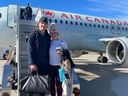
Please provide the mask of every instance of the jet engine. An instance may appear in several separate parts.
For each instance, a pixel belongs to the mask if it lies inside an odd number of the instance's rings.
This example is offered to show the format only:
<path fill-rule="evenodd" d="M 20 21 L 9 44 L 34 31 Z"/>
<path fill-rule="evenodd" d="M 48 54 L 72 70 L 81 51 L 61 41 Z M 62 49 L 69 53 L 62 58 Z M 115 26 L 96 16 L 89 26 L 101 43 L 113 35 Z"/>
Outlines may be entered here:
<path fill-rule="evenodd" d="M 121 64 L 125 63 L 128 58 L 128 38 L 124 37 L 120 37 L 122 38 L 116 38 L 108 43 L 106 50 L 107 57 L 109 60 L 111 62 L 115 64 Z"/>

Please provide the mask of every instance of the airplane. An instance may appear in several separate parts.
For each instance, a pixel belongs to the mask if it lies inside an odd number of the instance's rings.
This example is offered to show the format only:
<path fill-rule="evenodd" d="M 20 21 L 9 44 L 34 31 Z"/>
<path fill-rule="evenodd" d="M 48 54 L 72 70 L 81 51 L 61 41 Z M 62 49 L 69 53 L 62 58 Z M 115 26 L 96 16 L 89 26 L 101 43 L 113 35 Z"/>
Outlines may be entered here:
<path fill-rule="evenodd" d="M 118 64 L 122 64 L 127 61 L 128 57 L 128 21 L 124 21 L 120 20 L 106 18 L 94 16 L 85 15 L 67 12 L 58 11 L 46 9 L 43 9 L 32 7 L 33 12 L 33 16 L 32 20 L 39 19 L 40 16 L 45 16 L 49 19 L 49 23 L 55 22 L 59 33 L 60 38 L 64 39 L 67 43 L 69 48 L 70 49 L 72 54 L 76 56 L 80 56 L 86 50 L 97 52 L 100 54 L 98 61 L 102 63 L 106 63 L 108 60 L 113 63 Z M 0 34 L 1 32 L 0 39 L 0 49 L 3 51 L 4 48 L 9 48 L 9 46 L 15 46 L 16 44 L 16 32 L 14 32 L 15 20 L 15 19 L 17 15 L 17 5 L 8 5 L 10 6 L 2 7 L 0 9 Z M 25 6 L 20 6 L 20 14 L 19 19 L 23 19 L 21 14 L 23 13 L 23 8 L 24 10 Z M 106 52 L 107 57 L 103 56 L 103 52 L 104 53 Z"/>
<path fill-rule="evenodd" d="M 124 21 L 120 20 L 106 18 L 94 16 L 85 15 L 81 14 L 66 12 L 38 8 L 32 7 L 33 12 L 32 16 L 33 14 L 32 20 L 29 20 L 30 23 L 38 21 L 38 20 L 41 16 L 45 16 L 48 18 L 49 24 L 54 22 L 59 33 L 59 37 L 63 39 L 67 42 L 68 47 L 71 51 L 70 52 L 76 57 L 81 55 L 86 51 L 84 50 L 93 51 L 98 53 L 101 55 L 97 58 L 98 60 L 97 61 L 102 63 L 106 63 L 108 60 L 113 63 L 119 65 L 126 63 L 128 59 L 128 21 Z M 9 54 L 11 58 L 10 52 L 13 52 L 9 50 L 17 48 L 17 39 L 19 34 L 17 32 L 18 27 L 17 23 L 16 23 L 19 19 L 24 21 L 27 22 L 28 20 L 24 20 L 22 14 L 24 10 L 25 6 L 15 5 L 9 5 L 4 7 L 0 7 L 0 55 L 0 59 L 8 59 L 6 58 Z M 102 54 L 106 53 L 107 58 Z M 18 51 L 16 49 L 16 55 Z M 10 71 L 14 71 L 14 69 Z M 0 84 L 2 84 L 1 81 Z M 48 29 L 49 31 L 49 26 Z M 18 54 L 17 57 L 19 56 Z"/>

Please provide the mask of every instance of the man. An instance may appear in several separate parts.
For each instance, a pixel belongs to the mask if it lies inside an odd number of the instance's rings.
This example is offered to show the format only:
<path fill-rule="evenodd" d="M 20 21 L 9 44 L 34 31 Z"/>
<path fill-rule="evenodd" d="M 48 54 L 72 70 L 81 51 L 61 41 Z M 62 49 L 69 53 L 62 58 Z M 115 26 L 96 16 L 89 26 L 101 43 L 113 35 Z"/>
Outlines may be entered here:
<path fill-rule="evenodd" d="M 27 6 L 24 10 L 23 15 L 23 16 L 25 20 L 31 20 L 32 18 L 32 9 L 29 4 L 29 2 Z"/>
<path fill-rule="evenodd" d="M 51 38 L 48 32 L 47 31 L 48 23 L 48 19 L 45 17 L 41 17 L 37 23 L 38 29 L 38 30 L 30 34 L 29 38 L 28 39 L 28 57 L 30 66 L 30 70 L 32 73 L 36 71 L 36 73 L 37 71 L 39 75 L 46 75 L 46 77 L 49 73 L 49 52 L 51 40 Z M 40 96 L 45 96 L 45 94 L 40 94 Z M 31 94 L 30 96 L 32 96 Z"/>

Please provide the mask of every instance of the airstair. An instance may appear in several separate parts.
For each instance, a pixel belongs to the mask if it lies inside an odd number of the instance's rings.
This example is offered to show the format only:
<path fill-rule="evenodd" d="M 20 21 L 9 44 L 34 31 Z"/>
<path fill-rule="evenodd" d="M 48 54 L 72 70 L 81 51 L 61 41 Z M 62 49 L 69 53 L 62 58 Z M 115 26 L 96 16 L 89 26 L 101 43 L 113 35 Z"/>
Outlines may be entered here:
<path fill-rule="evenodd" d="M 13 28 L 14 32 L 16 32 L 16 47 L 11 51 L 9 52 L 11 52 L 8 57 L 8 63 L 10 63 L 12 59 L 16 58 L 15 59 L 15 65 L 11 66 L 13 67 L 8 68 L 13 71 L 13 69 L 15 69 L 14 71 L 15 79 L 17 79 L 17 88 L 15 89 L 9 89 L 8 91 L 3 89 L 3 92 L 0 93 L 0 96 L 3 96 L 5 92 L 6 93 L 10 94 L 8 95 L 10 96 L 27 96 L 27 94 L 20 92 L 20 80 L 31 72 L 29 72 L 28 57 L 28 42 L 27 44 L 28 35 L 32 32 L 33 32 L 37 29 L 37 25 L 36 22 L 37 21 L 38 21 L 40 17 L 38 16 L 36 17 L 39 17 L 34 19 L 32 20 L 25 20 L 21 19 L 21 10 L 23 10 L 23 8 L 21 6 L 17 5 L 18 6 L 13 7 L 15 6 L 9 6 L 9 13 L 10 13 L 8 17 L 8 19 L 10 19 L 12 20 L 8 22 L 8 27 Z M 37 20 L 35 21 L 35 19 Z M 11 79 L 13 79 L 12 77 Z M 15 10 L 12 10 L 13 9 Z"/>
<path fill-rule="evenodd" d="M 17 54 L 19 58 L 18 57 L 19 64 L 19 68 L 20 78 L 22 78 L 27 74 L 28 74 L 29 69 L 28 68 L 28 47 L 27 43 L 28 44 L 27 42 L 28 36 L 30 33 L 35 31 L 36 29 L 37 31 L 37 25 L 36 21 L 40 20 L 38 19 L 42 16 L 42 12 L 41 14 L 42 10 L 40 8 L 38 12 L 37 11 L 37 15 L 35 19 L 35 20 L 28 20 L 16 19 L 18 20 L 17 23 L 17 30 L 18 34 L 17 37 L 18 35 L 17 40 L 17 50 L 19 54 Z"/>
<path fill-rule="evenodd" d="M 20 37 L 17 38 L 18 40 L 17 44 L 18 42 L 18 49 L 17 49 L 19 53 L 18 56 L 19 54 L 18 59 L 19 62 L 18 63 L 18 71 L 19 77 L 18 77 L 20 81 L 24 76 L 28 75 L 29 71 L 28 64 L 28 51 L 27 42 L 28 34 L 34 31 L 37 27 L 35 21 L 23 20 L 19 20 L 19 32 L 18 36 Z"/>
<path fill-rule="evenodd" d="M 18 39 L 19 43 L 18 41 L 19 45 L 18 43 L 19 48 L 18 52 L 19 50 L 19 64 L 20 78 L 23 78 L 27 73 L 28 75 L 28 51 L 27 42 L 28 34 L 34 31 L 37 27 L 36 28 L 36 23 L 34 21 L 24 20 L 19 20 L 19 35 L 18 33 L 19 37 Z"/>
<path fill-rule="evenodd" d="M 34 32 L 37 28 L 36 22 L 33 20 L 25 20 L 18 18 L 20 17 L 20 13 L 17 13 L 18 17 L 17 15 L 16 25 L 15 23 L 16 27 L 17 28 L 15 28 L 17 32 L 16 41 L 16 58 L 18 73 L 17 71 L 18 75 L 18 91 L 17 96 L 25 96 L 27 95 L 21 92 L 20 91 L 20 80 L 24 77 L 29 74 L 28 59 L 28 42 L 27 44 L 28 35 L 32 32 Z M 20 12 L 20 8 L 18 6 L 17 8 L 17 12 Z"/>
<path fill-rule="evenodd" d="M 15 25 L 15 28 L 14 28 L 17 34 L 16 39 L 16 58 L 18 73 L 17 71 L 18 76 L 17 74 L 18 78 L 18 85 L 17 96 L 27 96 L 27 95 L 21 92 L 20 91 L 20 80 L 24 77 L 30 73 L 28 62 L 28 44 L 27 42 L 28 36 L 30 33 L 35 31 L 36 29 L 37 31 L 37 26 L 36 21 L 38 21 L 41 15 L 42 17 L 42 14 L 40 14 L 37 16 L 36 17 L 34 20 L 26 20 L 20 19 L 21 15 L 20 13 L 21 9 L 20 6 L 17 6 L 17 16 L 14 17 L 16 17 L 14 21 L 16 21 L 14 25 Z M 43 10 L 38 11 L 41 13 L 42 11 Z"/>

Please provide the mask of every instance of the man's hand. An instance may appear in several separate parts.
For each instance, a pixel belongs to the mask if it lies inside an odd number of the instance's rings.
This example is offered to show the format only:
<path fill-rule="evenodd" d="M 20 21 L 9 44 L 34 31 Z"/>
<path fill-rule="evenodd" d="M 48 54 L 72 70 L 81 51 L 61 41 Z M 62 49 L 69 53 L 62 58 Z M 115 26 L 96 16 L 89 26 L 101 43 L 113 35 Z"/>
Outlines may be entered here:
<path fill-rule="evenodd" d="M 30 71 L 33 72 L 33 71 L 37 71 L 37 66 L 33 64 L 31 65 L 30 66 Z"/>

